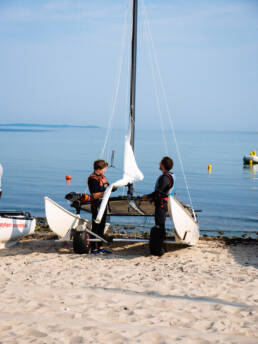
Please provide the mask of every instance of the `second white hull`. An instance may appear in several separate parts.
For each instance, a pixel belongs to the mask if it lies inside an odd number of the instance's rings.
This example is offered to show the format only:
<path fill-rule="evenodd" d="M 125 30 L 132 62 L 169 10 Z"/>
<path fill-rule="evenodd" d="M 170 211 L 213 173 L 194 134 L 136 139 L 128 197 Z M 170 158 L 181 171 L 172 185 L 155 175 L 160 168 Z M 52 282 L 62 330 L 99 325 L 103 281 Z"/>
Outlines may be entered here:
<path fill-rule="evenodd" d="M 176 200 L 173 196 L 169 196 L 168 206 L 169 214 L 174 224 L 175 237 L 177 242 L 188 245 L 193 246 L 197 244 L 199 240 L 199 226 L 198 222 L 194 220 L 194 219 L 187 209 L 184 208 L 181 203 Z"/>
<path fill-rule="evenodd" d="M 34 219 L 27 219 L 15 217 L 16 218 L 9 218 L 0 216 L 0 249 L 12 246 L 20 239 L 25 236 L 34 232 L 36 225 L 36 220 Z"/>

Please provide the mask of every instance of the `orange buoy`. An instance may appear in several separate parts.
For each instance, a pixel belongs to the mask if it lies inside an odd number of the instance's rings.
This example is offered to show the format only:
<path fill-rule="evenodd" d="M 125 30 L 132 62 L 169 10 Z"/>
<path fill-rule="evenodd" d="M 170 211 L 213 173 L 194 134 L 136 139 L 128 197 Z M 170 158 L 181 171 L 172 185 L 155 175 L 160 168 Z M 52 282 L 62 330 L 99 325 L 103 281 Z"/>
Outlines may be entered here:
<path fill-rule="evenodd" d="M 69 175 L 66 175 L 65 177 L 66 181 L 69 181 L 73 178 Z"/>

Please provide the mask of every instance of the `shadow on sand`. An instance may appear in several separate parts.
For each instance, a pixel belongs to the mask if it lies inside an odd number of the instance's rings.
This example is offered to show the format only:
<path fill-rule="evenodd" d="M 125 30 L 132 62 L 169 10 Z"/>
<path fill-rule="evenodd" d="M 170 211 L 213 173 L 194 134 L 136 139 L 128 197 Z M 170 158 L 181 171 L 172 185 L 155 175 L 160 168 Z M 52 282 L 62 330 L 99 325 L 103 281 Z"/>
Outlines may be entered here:
<path fill-rule="evenodd" d="M 14 256 L 19 255 L 29 255 L 35 253 L 51 254 L 70 255 L 74 259 L 77 257 L 86 256 L 94 259 L 96 256 L 88 254 L 80 255 L 74 253 L 71 241 L 65 241 L 53 240 L 57 238 L 53 236 L 51 237 L 47 237 L 48 240 L 40 238 L 31 240 L 23 240 L 16 245 L 7 249 L 0 250 L 0 257 Z M 258 240 L 252 239 L 239 239 L 217 238 L 211 238 L 209 239 L 201 240 L 201 243 L 205 241 L 208 245 L 216 242 L 225 245 L 225 248 L 229 249 L 233 257 L 238 264 L 246 267 L 251 266 L 258 269 Z M 103 255 L 96 255 L 100 257 L 104 259 L 133 259 L 136 257 L 150 257 L 148 243 L 131 243 L 122 242 L 118 243 L 112 243 L 107 247 L 112 250 L 113 254 Z M 178 251 L 188 250 L 186 246 L 175 244 L 169 244 L 167 247 L 167 252 L 172 253 Z M 162 257 L 153 257 L 153 259 L 165 259 L 169 256 L 166 254 Z M 196 248 L 202 250 L 202 247 Z"/>
<path fill-rule="evenodd" d="M 207 237 L 201 240 L 209 244 L 209 242 L 213 243 L 217 243 L 223 246 L 229 250 L 233 257 L 236 262 L 237 263 L 242 266 L 252 266 L 258 269 L 258 240 L 250 238 L 237 238 L 217 237 Z"/>
<path fill-rule="evenodd" d="M 239 265 L 246 266 L 246 267 L 251 266 L 257 269 L 258 269 L 258 240 L 254 239 L 228 239 L 227 238 L 226 243 L 230 249 L 230 251 L 233 256 L 235 260 Z"/>
<path fill-rule="evenodd" d="M 79 255 L 73 252 L 73 248 L 72 241 L 65 241 L 55 240 L 55 236 L 50 240 L 42 239 L 42 238 L 30 240 L 25 240 L 21 241 L 17 244 L 7 249 L 0 250 L 0 257 L 14 256 L 19 255 L 29 255 L 33 253 L 54 254 L 67 255 L 71 255 L 74 257 L 86 256 L 94 258 L 97 257 L 94 255 L 89 254 Z M 128 259 L 132 259 L 136 257 L 150 257 L 148 243 L 131 243 L 121 242 L 119 243 L 115 243 L 109 244 L 107 248 L 111 250 L 113 254 L 98 255 L 96 256 L 103 258 Z M 187 247 L 183 245 L 171 245 L 169 244 L 166 246 L 167 252 L 173 252 L 181 250 Z M 153 257 L 159 259 L 161 257 Z M 166 254 L 162 257 L 165 258 Z"/>

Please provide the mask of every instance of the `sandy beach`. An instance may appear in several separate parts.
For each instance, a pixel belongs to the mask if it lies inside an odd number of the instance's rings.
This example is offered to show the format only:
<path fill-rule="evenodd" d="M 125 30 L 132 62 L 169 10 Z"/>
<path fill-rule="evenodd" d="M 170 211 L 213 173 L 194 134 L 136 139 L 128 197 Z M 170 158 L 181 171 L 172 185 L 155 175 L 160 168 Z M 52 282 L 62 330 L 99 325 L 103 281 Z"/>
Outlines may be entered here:
<path fill-rule="evenodd" d="M 147 246 L 142 244 L 111 246 L 114 253 L 110 255 L 100 256 L 74 254 L 70 242 L 56 242 L 52 240 L 26 240 L 11 248 L 0 251 L 1 260 L 0 273 L 1 308 L 0 317 L 0 344 L 23 343 L 147 343 L 258 343 L 258 244 L 254 242 L 227 245 L 222 241 L 201 240 L 197 247 L 189 248 L 170 246 L 169 251 L 161 258 L 149 256 Z"/>

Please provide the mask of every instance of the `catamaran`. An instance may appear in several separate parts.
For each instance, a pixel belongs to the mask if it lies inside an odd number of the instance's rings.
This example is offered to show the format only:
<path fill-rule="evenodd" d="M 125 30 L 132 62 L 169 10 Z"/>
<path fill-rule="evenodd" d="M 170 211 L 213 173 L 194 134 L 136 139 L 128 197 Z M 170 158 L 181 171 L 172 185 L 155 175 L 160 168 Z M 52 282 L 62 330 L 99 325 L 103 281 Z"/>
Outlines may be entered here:
<path fill-rule="evenodd" d="M 124 143 L 124 156 L 123 173 L 122 178 L 113 183 L 106 189 L 101 203 L 96 222 L 100 222 L 106 209 L 109 216 L 153 217 L 155 212 L 154 205 L 147 200 L 135 196 L 134 184 L 143 180 L 144 177 L 136 162 L 134 154 L 135 142 L 135 119 L 136 111 L 135 107 L 136 89 L 137 38 L 138 0 L 132 0 L 131 52 L 130 88 L 129 121 L 129 131 Z M 86 219 L 81 218 L 80 214 L 82 210 L 87 212 L 91 212 L 91 203 L 83 200 L 75 193 L 70 193 L 67 197 L 71 202 L 71 206 L 76 209 L 76 215 L 65 209 L 48 197 L 45 197 L 45 207 L 47 220 L 50 227 L 60 238 L 73 239 L 74 250 L 79 253 L 88 253 L 90 250 L 90 241 L 97 241 L 101 240 L 105 242 L 108 241 L 91 232 L 91 223 Z M 169 210 L 168 214 L 171 218 L 174 224 L 175 240 L 166 241 L 172 243 L 179 243 L 189 245 L 196 245 L 199 238 L 199 226 L 193 206 L 188 206 L 179 201 L 171 194 L 168 200 Z M 127 196 L 110 197 L 113 187 L 128 187 Z M 112 241 L 149 241 L 144 239 L 117 238 Z M 173 125 L 172 130 L 175 136 Z M 178 147 L 176 140 L 175 145 Z M 161 86 L 164 89 L 163 83 Z"/>

